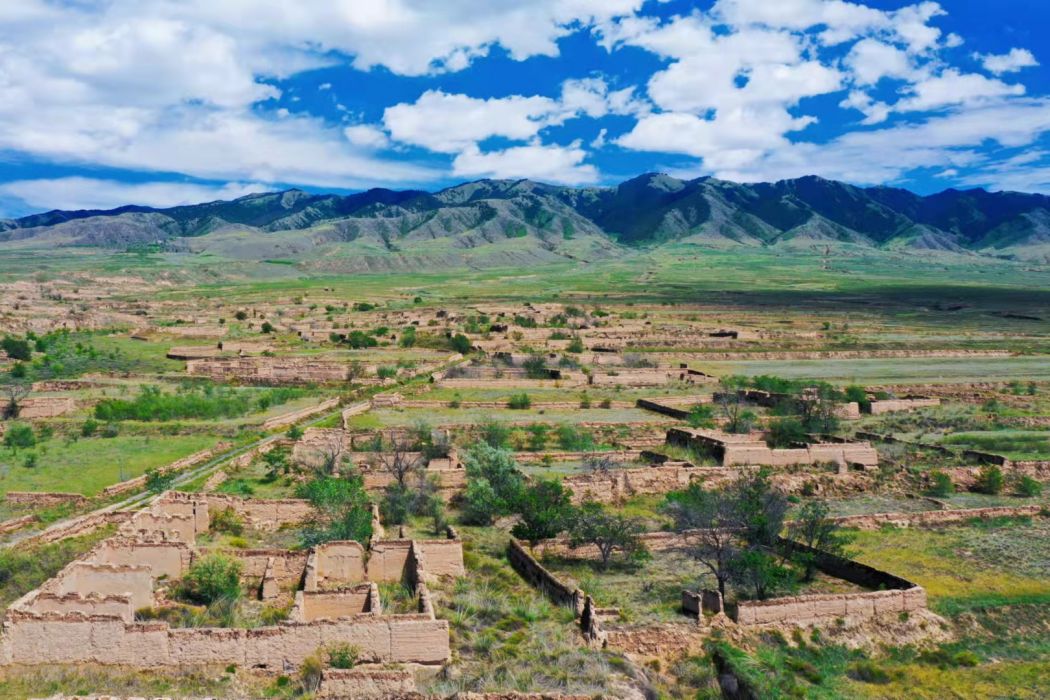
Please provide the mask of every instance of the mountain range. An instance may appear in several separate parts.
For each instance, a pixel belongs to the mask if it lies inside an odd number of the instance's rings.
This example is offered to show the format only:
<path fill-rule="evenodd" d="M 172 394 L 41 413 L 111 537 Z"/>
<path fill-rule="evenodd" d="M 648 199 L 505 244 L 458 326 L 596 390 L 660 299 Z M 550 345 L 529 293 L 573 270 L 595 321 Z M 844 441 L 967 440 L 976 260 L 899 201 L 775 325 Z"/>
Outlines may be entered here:
<path fill-rule="evenodd" d="M 468 259 L 480 264 L 565 258 L 586 260 L 610 256 L 626 249 L 683 241 L 715 246 L 772 246 L 850 244 L 885 249 L 937 250 L 1050 263 L 1050 197 L 1037 194 L 950 189 L 927 197 L 892 187 L 862 188 L 813 176 L 770 183 L 742 184 L 710 178 L 683 180 L 663 174 L 645 174 L 613 187 L 572 188 L 522 180 L 480 180 L 435 192 L 374 189 L 350 195 L 312 194 L 297 190 L 249 195 L 233 200 L 164 208 L 128 206 L 106 211 L 56 211 L 0 221 L 0 252 L 6 247 L 81 246 L 132 248 L 146 245 L 159 250 L 205 254 L 241 260 L 282 259 L 321 269 L 353 269 L 366 259 L 368 267 L 410 265 L 413 260 L 450 264 Z"/>

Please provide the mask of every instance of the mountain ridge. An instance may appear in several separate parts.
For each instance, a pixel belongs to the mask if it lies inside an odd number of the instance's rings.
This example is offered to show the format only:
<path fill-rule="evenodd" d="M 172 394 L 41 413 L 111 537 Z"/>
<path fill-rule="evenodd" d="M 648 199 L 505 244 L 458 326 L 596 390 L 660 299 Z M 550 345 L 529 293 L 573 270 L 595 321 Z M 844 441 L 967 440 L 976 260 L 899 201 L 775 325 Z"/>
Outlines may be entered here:
<path fill-rule="evenodd" d="M 617 246 L 642 247 L 687 239 L 721 245 L 768 246 L 800 241 L 837 242 L 888 249 L 938 250 L 1050 262 L 1050 197 L 1037 194 L 948 189 L 931 195 L 918 195 L 906 189 L 882 186 L 865 188 L 812 176 L 767 183 L 742 184 L 708 177 L 684 180 L 662 173 L 645 173 L 610 187 L 569 187 L 522 179 L 483 179 L 451 186 L 435 192 L 378 188 L 346 195 L 307 192 L 297 189 L 246 195 L 240 198 L 164 208 L 129 205 L 110 210 L 53 211 L 0 221 L 0 244 L 119 247 L 149 243 L 174 251 L 226 250 L 221 242 L 236 236 L 238 257 L 251 257 L 252 238 L 272 253 L 276 239 L 287 240 L 292 256 L 325 255 L 328 247 L 349 243 L 386 252 L 439 246 L 464 250 L 489 245 L 513 246 L 517 238 L 553 254 L 573 257 L 580 247 L 608 253 Z"/>

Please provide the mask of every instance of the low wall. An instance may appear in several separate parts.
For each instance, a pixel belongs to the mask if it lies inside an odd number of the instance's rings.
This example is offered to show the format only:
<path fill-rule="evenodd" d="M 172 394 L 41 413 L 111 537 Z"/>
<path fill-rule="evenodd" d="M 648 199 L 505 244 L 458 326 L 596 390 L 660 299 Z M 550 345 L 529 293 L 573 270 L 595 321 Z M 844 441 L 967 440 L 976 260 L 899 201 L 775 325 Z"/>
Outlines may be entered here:
<path fill-rule="evenodd" d="M 442 540 L 414 540 L 414 552 L 421 560 L 420 565 L 427 576 L 438 577 L 461 577 L 466 575 L 466 571 L 463 558 L 462 542 L 457 539 L 446 539 Z"/>
<path fill-rule="evenodd" d="M 281 588 L 297 587 L 303 580 L 307 562 L 308 552 L 273 549 L 228 549 L 221 552 L 229 557 L 237 559 L 242 565 L 242 577 L 262 580 L 267 573 Z"/>
<path fill-rule="evenodd" d="M 562 481 L 563 485 L 571 490 L 573 503 L 578 503 L 589 500 L 605 503 L 616 503 L 636 495 L 658 495 L 687 487 L 694 478 L 721 477 L 727 475 L 724 468 L 689 467 L 676 465 L 662 465 L 630 469 L 612 469 L 606 472 L 596 472 L 565 477 Z"/>
<path fill-rule="evenodd" d="M 342 542 L 331 542 L 320 545 L 315 548 L 312 562 L 308 563 L 306 590 L 323 590 L 366 580 L 366 555 L 364 547 L 356 541 L 346 541 Z"/>
<path fill-rule="evenodd" d="M 423 700 L 423 696 L 415 695 L 416 685 L 413 673 L 407 670 L 337 669 L 324 669 L 320 686 L 315 697 L 321 699 L 372 698 L 399 698 Z"/>
<path fill-rule="evenodd" d="M 345 643 L 359 648 L 361 662 L 441 664 L 450 658 L 448 623 L 421 615 L 376 616 L 365 614 L 353 617 L 304 623 L 288 623 L 254 629 L 174 628 L 163 622 L 127 623 L 119 617 L 52 614 L 33 616 L 10 612 L 5 619 L 0 654 L 8 663 L 26 665 L 86 663 L 135 667 L 183 667 L 197 665 L 235 665 L 279 672 L 296 667 L 323 647 L 338 643 Z"/>
<path fill-rule="evenodd" d="M 341 398 L 335 397 L 324 401 L 317 405 L 274 417 L 264 422 L 261 426 L 263 430 L 271 430 L 287 426 L 293 424 L 302 420 L 333 409 L 339 405 Z"/>
<path fill-rule="evenodd" d="M 154 579 L 164 575 L 171 579 L 179 578 L 189 567 L 192 557 L 192 551 L 188 545 L 177 542 L 143 542 L 122 540 L 118 538 L 112 538 L 101 543 L 91 552 L 86 561 L 102 564 L 148 566 Z"/>
<path fill-rule="evenodd" d="M 978 508 L 974 509 L 940 510 L 917 512 L 880 513 L 865 515 L 841 516 L 833 519 L 843 526 L 867 530 L 875 530 L 887 525 L 902 527 L 946 525 L 960 523 L 975 519 L 988 519 L 1002 517 L 1033 517 L 1043 515 L 1046 511 L 1045 506 L 1035 505 L 1026 506 Z"/>
<path fill-rule="evenodd" d="M 731 619 L 742 625 L 755 625 L 784 622 L 803 623 L 840 618 L 868 618 L 888 614 L 898 614 L 926 609 L 926 594 L 923 588 L 917 586 L 911 589 L 902 590 L 874 591 L 850 594 L 821 594 L 794 596 L 761 601 L 746 601 L 735 604 L 727 604 L 726 608 Z"/>
<path fill-rule="evenodd" d="M 72 397 L 33 397 L 25 399 L 19 403 L 19 418 L 28 420 L 33 419 L 57 417 L 76 410 L 76 404 Z"/>
<path fill-rule="evenodd" d="M 300 621 L 305 622 L 326 619 L 335 619 L 345 617 L 351 617 L 364 613 L 370 613 L 379 614 L 380 611 L 371 611 L 372 589 L 375 584 L 365 583 L 345 590 L 326 592 L 304 592 L 296 597 L 296 606 L 300 612 Z"/>
<path fill-rule="evenodd" d="M 577 588 L 565 584 L 536 560 L 517 539 L 512 538 L 508 546 L 508 559 L 513 568 L 529 583 L 538 589 L 557 604 L 571 607 L 578 615 L 582 614 L 585 598 L 585 594 Z"/>
<path fill-rule="evenodd" d="M 55 578 L 48 581 L 40 590 L 58 595 L 79 594 L 86 591 L 102 595 L 129 595 L 134 609 L 151 606 L 153 602 L 153 582 L 149 566 L 117 564 L 99 564 L 82 561 L 75 561 L 68 566 Z"/>
<path fill-rule="evenodd" d="M 12 491 L 7 493 L 4 499 L 7 503 L 44 508 L 67 504 L 82 505 L 89 501 L 83 494 L 60 492 L 28 492 Z"/>

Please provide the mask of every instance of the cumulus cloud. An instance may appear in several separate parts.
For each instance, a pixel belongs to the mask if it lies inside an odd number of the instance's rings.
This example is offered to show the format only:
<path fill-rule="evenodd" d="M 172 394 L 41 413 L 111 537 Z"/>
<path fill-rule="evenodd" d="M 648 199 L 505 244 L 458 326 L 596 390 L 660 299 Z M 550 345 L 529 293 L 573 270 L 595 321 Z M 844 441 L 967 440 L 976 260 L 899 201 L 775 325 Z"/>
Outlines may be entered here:
<path fill-rule="evenodd" d="M 551 145 L 532 144 L 483 153 L 476 147 L 471 147 L 458 155 L 453 162 L 453 174 L 462 177 L 516 178 L 527 178 L 547 182 L 574 185 L 593 183 L 598 179 L 598 171 L 594 166 L 582 163 L 587 155 L 577 142 L 566 147 Z"/>
<path fill-rule="evenodd" d="M 245 195 L 270 190 L 267 186 L 257 183 L 204 184 L 181 182 L 155 182 L 132 183 L 111 180 L 80 177 L 63 177 L 65 178 L 20 180 L 0 184 L 0 194 L 16 199 L 28 207 L 38 209 L 85 210 L 110 209 L 129 204 L 161 208 L 209 201 L 234 199 Z"/>
<path fill-rule="evenodd" d="M 1035 67 L 1040 65 L 1030 50 L 1018 48 L 1014 48 L 1006 54 L 1000 55 L 975 53 L 974 58 L 982 63 L 984 68 L 995 75 L 1019 71 L 1024 68 Z"/>

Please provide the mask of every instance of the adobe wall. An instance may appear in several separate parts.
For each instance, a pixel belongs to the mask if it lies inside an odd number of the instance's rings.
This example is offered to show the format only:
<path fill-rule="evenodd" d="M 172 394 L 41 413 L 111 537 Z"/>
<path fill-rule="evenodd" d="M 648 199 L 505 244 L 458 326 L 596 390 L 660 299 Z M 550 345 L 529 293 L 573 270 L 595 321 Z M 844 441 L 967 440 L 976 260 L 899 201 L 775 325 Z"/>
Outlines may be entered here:
<path fill-rule="evenodd" d="M 170 514 L 163 512 L 157 512 L 151 509 L 138 512 L 127 522 L 120 527 L 119 534 L 126 537 L 136 537 L 142 539 L 161 539 L 192 544 L 196 541 L 197 525 L 194 516 L 181 514 Z"/>
<path fill-rule="evenodd" d="M 134 609 L 153 606 L 153 583 L 149 566 L 94 563 L 74 561 L 55 578 L 48 581 L 40 590 L 59 595 L 88 592 L 104 595 L 129 595 Z"/>
<path fill-rule="evenodd" d="M 463 558 L 462 542 L 457 539 L 446 539 L 442 540 L 413 540 L 414 554 L 420 559 L 420 565 L 427 577 L 461 577 L 466 575 L 466 571 Z"/>
<path fill-rule="evenodd" d="M 955 524 L 975 519 L 988 519 L 1002 517 L 1036 517 L 1044 513 L 1044 506 L 1036 505 L 1027 506 L 978 508 L 974 509 L 941 510 L 918 512 L 882 513 L 865 515 L 841 516 L 833 519 L 843 526 L 867 530 L 875 530 L 887 525 L 902 527 L 916 526 L 915 527 Z"/>
<path fill-rule="evenodd" d="M 349 380 L 349 365 L 345 362 L 312 358 L 282 357 L 260 357 L 213 358 L 188 360 L 186 364 L 187 374 L 191 376 L 203 376 L 220 381 L 235 380 L 250 383 L 279 384 L 296 384 L 344 382 Z"/>
<path fill-rule="evenodd" d="M 290 425 L 312 416 L 332 410 L 339 405 L 341 399 L 336 397 L 323 401 L 316 405 L 273 417 L 266 421 L 261 426 L 263 430 L 272 430 Z"/>
<path fill-rule="evenodd" d="M 56 417 L 76 411 L 76 402 L 70 397 L 33 397 L 22 400 L 19 404 L 19 418 L 26 419 L 36 419 Z"/>
<path fill-rule="evenodd" d="M 850 594 L 817 594 L 785 597 L 762 601 L 744 601 L 726 606 L 730 618 L 742 625 L 755 625 L 784 622 L 799 624 L 838 618 L 869 618 L 887 614 L 898 614 L 926 609 L 926 594 L 923 588 L 917 586 L 911 589 L 899 590 L 875 591 Z"/>
<path fill-rule="evenodd" d="M 914 410 L 919 408 L 940 406 L 941 401 L 937 398 L 914 398 L 910 399 L 874 400 L 870 402 L 870 413 L 873 415 L 880 415 L 891 412 L 899 411 Z"/>
<path fill-rule="evenodd" d="M 279 587 L 284 588 L 297 587 L 304 578 L 308 554 L 303 552 L 275 549 L 230 549 L 221 551 L 222 553 L 241 562 L 243 577 L 263 580 L 265 574 L 269 574 Z"/>
<path fill-rule="evenodd" d="M 253 629 L 171 628 L 165 623 L 127 623 L 113 616 L 55 615 L 30 616 L 10 612 L 4 622 L 1 658 L 12 664 L 33 665 L 84 663 L 138 667 L 182 667 L 201 664 L 216 665 L 231 664 L 278 671 L 297 666 L 323 646 L 343 642 L 359 648 L 362 662 L 437 664 L 447 661 L 450 656 L 448 622 L 421 615 L 374 616 L 366 614 L 353 617 L 304 623 L 288 623 Z"/>
<path fill-rule="evenodd" d="M 686 487 L 693 478 L 715 474 L 724 474 L 726 470 L 719 468 L 686 467 L 674 465 L 645 467 L 633 469 L 612 469 L 607 472 L 596 472 L 568 476 L 562 479 L 563 485 L 572 491 L 572 499 L 575 504 L 590 500 L 606 503 L 615 503 L 636 495 L 662 494 Z"/>
<path fill-rule="evenodd" d="M 424 700 L 422 696 L 415 695 L 416 683 L 412 672 L 404 670 L 337 669 L 324 669 L 320 686 L 315 697 L 323 699 L 370 698 L 391 698 L 399 700 L 405 695 L 405 700 Z"/>
<path fill-rule="evenodd" d="M 305 591 L 323 590 L 366 580 L 366 570 L 365 565 L 366 555 L 364 547 L 356 541 L 345 541 L 341 542 L 330 542 L 315 547 L 312 562 L 308 562 Z"/>
<path fill-rule="evenodd" d="M 89 501 L 83 494 L 59 492 L 31 492 L 9 491 L 4 498 L 7 503 L 44 508 L 67 504 L 82 505 Z"/>
<path fill-rule="evenodd" d="M 366 573 L 368 581 L 385 582 L 401 582 L 404 578 L 412 547 L 412 540 L 382 540 L 373 542 L 370 550 L 366 568 Z"/>
<path fill-rule="evenodd" d="M 164 575 L 171 579 L 179 578 L 189 568 L 192 558 L 192 551 L 188 545 L 178 542 L 141 542 L 112 538 L 99 544 L 89 555 L 86 560 L 93 563 L 120 565 L 148 566 L 154 579 Z"/>
<path fill-rule="evenodd" d="M 168 492 L 155 504 L 154 509 L 160 512 L 186 514 L 197 511 L 197 531 L 201 533 L 200 509 L 192 504 L 206 504 L 209 517 L 229 507 L 251 527 L 262 530 L 276 530 L 282 526 L 300 524 L 310 517 L 312 510 L 308 501 L 301 499 L 260 499 L 242 498 L 224 494 L 205 493 L 186 494 L 178 492 Z M 202 529 L 207 530 L 207 521 Z"/>
<path fill-rule="evenodd" d="M 299 612 L 298 620 L 304 622 L 326 619 L 334 619 L 353 616 L 371 612 L 372 587 L 376 584 L 364 583 L 348 589 L 338 591 L 318 592 L 303 592 L 296 595 L 296 606 Z M 374 612 L 379 615 L 379 610 Z"/>
<path fill-rule="evenodd" d="M 59 594 L 37 591 L 14 604 L 10 607 L 37 616 L 57 616 L 78 615 L 90 617 L 97 616 L 117 617 L 126 622 L 133 622 L 134 610 L 129 595 L 103 595 L 95 594 L 83 595 L 76 593 Z"/>
<path fill-rule="evenodd" d="M 571 607 L 578 615 L 582 613 L 586 595 L 580 590 L 563 582 L 537 561 L 517 539 L 511 538 L 507 552 L 509 563 L 528 583 L 542 592 L 557 604 Z"/>

